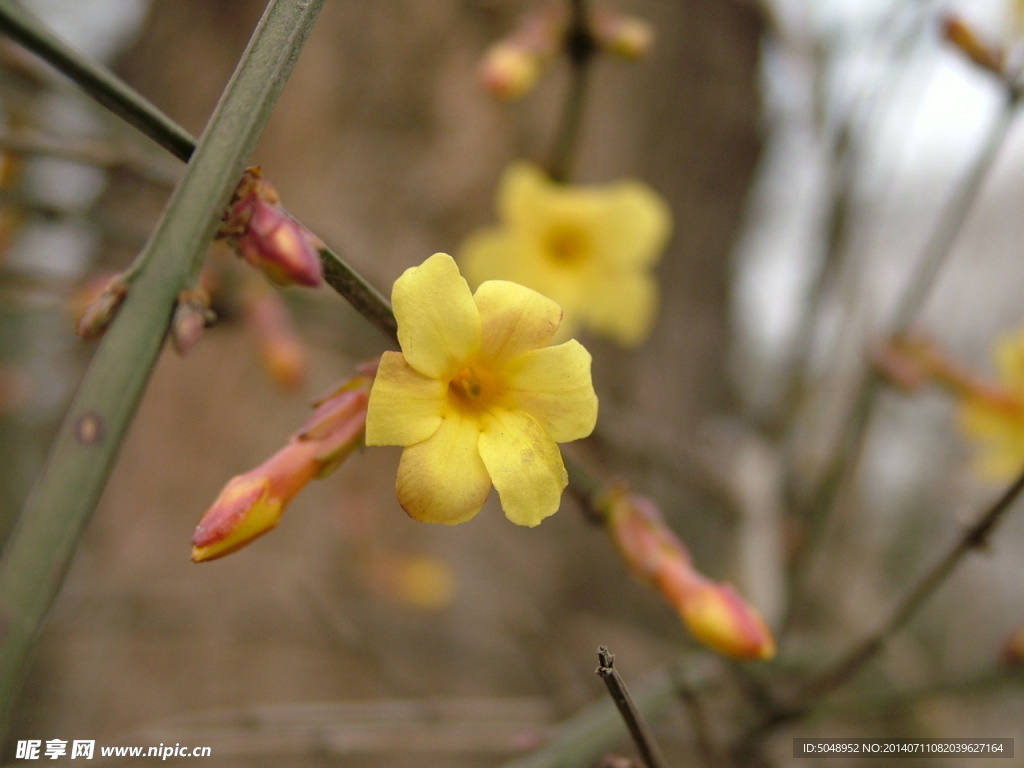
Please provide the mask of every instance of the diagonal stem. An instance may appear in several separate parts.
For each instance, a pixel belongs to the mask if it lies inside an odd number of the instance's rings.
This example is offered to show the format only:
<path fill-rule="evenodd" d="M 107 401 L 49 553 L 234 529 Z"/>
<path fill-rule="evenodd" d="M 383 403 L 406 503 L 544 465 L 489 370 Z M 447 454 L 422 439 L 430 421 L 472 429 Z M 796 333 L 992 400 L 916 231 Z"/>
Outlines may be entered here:
<path fill-rule="evenodd" d="M 624 681 L 614 666 L 614 655 L 603 645 L 598 648 L 599 665 L 596 672 L 603 680 L 630 734 L 646 768 L 665 768 L 665 761 L 647 725 L 629 693 Z"/>
<path fill-rule="evenodd" d="M 133 417 L 162 344 L 177 293 L 195 279 L 224 208 L 324 1 L 271 0 L 193 155 L 189 167 L 171 197 L 161 219 L 138 260 L 131 290 L 118 316 L 97 351 L 57 435 L 47 463 L 8 542 L 0 566 L 0 723 L 6 722 L 25 671 L 34 641 L 65 576 L 79 537 L 105 485 L 123 437 Z M 0 6 L 10 15 L 12 4 L 4 1 Z"/>
<path fill-rule="evenodd" d="M 195 149 L 196 141 L 187 131 L 103 65 L 85 57 L 56 36 L 37 19 L 21 9 L 11 0 L 0 0 L 0 31 L 25 46 L 71 80 L 93 99 L 139 130 L 177 158 L 187 162 Z M 376 327 L 393 340 L 397 341 L 397 326 L 388 303 L 372 286 L 331 249 L 324 247 L 320 252 L 327 283 L 344 297 Z"/>
<path fill-rule="evenodd" d="M 13 0 L 0 0 L 0 32 L 39 56 L 74 82 L 84 91 L 99 103 L 182 160 L 187 162 L 195 148 L 195 140 L 187 131 L 162 114 L 158 109 L 105 67 L 76 50 L 59 38 Z"/>
<path fill-rule="evenodd" d="M 565 34 L 565 46 L 570 66 L 570 80 L 547 168 L 552 179 L 559 182 L 567 182 L 572 173 L 581 133 L 590 65 L 596 51 L 596 46 L 589 26 L 587 0 L 570 0 L 569 20 Z"/>

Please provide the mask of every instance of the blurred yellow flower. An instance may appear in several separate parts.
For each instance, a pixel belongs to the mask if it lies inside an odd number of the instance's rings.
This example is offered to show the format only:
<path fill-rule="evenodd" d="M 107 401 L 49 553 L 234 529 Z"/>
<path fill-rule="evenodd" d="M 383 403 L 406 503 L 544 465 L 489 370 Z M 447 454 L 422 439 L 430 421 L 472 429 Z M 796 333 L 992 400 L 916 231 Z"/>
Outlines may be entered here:
<path fill-rule="evenodd" d="M 484 282 L 473 295 L 451 256 L 439 253 L 405 272 L 395 283 L 392 296 L 402 351 L 383 354 L 370 397 L 366 433 L 366 444 L 403 446 L 396 485 L 399 502 L 410 516 L 421 521 L 455 524 L 469 520 L 480 510 L 492 486 L 496 486 L 505 515 L 516 524 L 533 526 L 556 511 L 568 479 L 557 443 L 586 437 L 594 429 L 598 402 L 592 386 L 589 353 L 575 340 L 547 347 L 559 326 L 561 311 L 556 303 L 523 286 L 503 281 Z"/>
<path fill-rule="evenodd" d="M 660 257 L 671 229 L 671 215 L 665 202 L 649 187 L 636 181 L 622 181 L 603 186 L 580 187 L 555 183 L 534 165 L 516 163 L 505 172 L 498 194 L 500 226 L 475 232 L 463 244 L 458 257 L 470 282 L 477 285 L 488 279 L 506 279 L 525 285 L 551 298 L 563 308 L 564 316 L 560 338 L 572 336 L 580 326 L 629 346 L 640 344 L 649 334 L 657 312 L 658 291 L 651 269 Z"/>
<path fill-rule="evenodd" d="M 999 381 L 995 386 L 976 385 L 965 389 L 959 416 L 963 432 L 979 445 L 974 467 L 983 478 L 994 480 L 1003 480 L 1016 476 L 1024 465 L 1024 330 L 998 339 L 994 350 Z"/>

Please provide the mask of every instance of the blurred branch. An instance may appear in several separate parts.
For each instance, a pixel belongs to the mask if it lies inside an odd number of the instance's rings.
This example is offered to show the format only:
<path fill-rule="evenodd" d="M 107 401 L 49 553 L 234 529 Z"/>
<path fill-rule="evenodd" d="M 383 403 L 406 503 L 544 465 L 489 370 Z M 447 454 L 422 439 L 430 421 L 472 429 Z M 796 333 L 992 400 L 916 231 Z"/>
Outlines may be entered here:
<path fill-rule="evenodd" d="M 104 66 L 84 57 L 54 35 L 39 21 L 19 8 L 10 0 L 0 0 L 0 32 L 8 35 L 37 54 L 76 84 L 91 97 L 153 140 L 180 160 L 188 162 L 195 148 L 196 140 L 183 128 Z M 387 301 L 366 281 L 346 264 L 342 258 L 325 246 L 320 252 L 327 282 L 388 337 L 397 342 L 397 325 Z"/>
<path fill-rule="evenodd" d="M 983 511 L 973 525 L 967 528 L 938 562 L 923 575 L 901 602 L 894 607 L 887 621 L 870 635 L 855 645 L 833 665 L 805 683 L 788 702 L 768 713 L 760 724 L 750 731 L 745 742 L 755 742 L 778 725 L 805 717 L 824 699 L 850 680 L 871 660 L 883 650 L 889 641 L 920 609 L 924 604 L 948 578 L 970 552 L 985 547 L 993 531 L 1018 499 L 1024 489 L 1024 467 L 1017 478 L 996 501 Z"/>
<path fill-rule="evenodd" d="M 843 701 L 824 703 L 814 710 L 815 719 L 828 718 L 883 718 L 898 710 L 907 709 L 937 698 L 963 696 L 1005 688 L 1024 686 L 1024 670 L 996 668 L 971 678 L 944 680 L 902 691 L 894 691 L 859 695 Z"/>
<path fill-rule="evenodd" d="M 98 349 L 58 433 L 46 465 L 7 544 L 0 569 L 0 722 L 7 721 L 37 634 L 66 573 L 78 539 L 103 489 L 163 342 L 171 309 L 179 290 L 193 282 L 228 201 L 324 0 L 300 3 L 272 0 L 216 109 L 184 175 L 168 203 L 163 216 L 141 256 L 126 302 Z M 0 2 L 4 29 L 19 12 L 11 2 Z M 43 50 L 61 61 L 69 60 L 58 40 L 53 51 Z"/>
<path fill-rule="evenodd" d="M 587 0 L 569 0 L 570 15 L 565 37 L 565 47 L 570 67 L 570 79 L 548 165 L 549 174 L 554 181 L 566 182 L 571 175 L 580 139 L 590 65 L 597 49 L 589 26 Z"/>
<path fill-rule="evenodd" d="M 646 768 L 665 768 L 664 759 L 648 727 L 633 701 L 623 679 L 614 667 L 614 655 L 603 645 L 598 648 L 599 665 L 596 672 L 603 680 L 630 734 Z"/>
<path fill-rule="evenodd" d="M 65 140 L 27 133 L 0 133 L 0 152 L 18 155 L 27 155 L 52 158 L 114 171 L 123 170 L 131 173 L 144 181 L 163 186 L 172 186 L 177 178 L 167 169 L 154 167 L 136 153 L 125 147 L 117 147 L 107 143 L 85 141 L 69 143 Z"/>
<path fill-rule="evenodd" d="M 195 141 L 186 131 L 165 116 L 155 107 L 102 65 L 77 51 L 55 35 L 30 14 L 25 11 L 13 0 L 0 0 L 0 32 L 39 56 L 68 77 L 96 101 L 184 161 L 188 161 L 195 148 Z"/>
<path fill-rule="evenodd" d="M 902 628 L 945 581 L 969 552 L 985 547 L 989 537 L 1024 490 L 1024 467 L 1017 478 L 994 503 L 981 514 L 974 524 L 967 529 L 944 556 L 924 575 L 907 595 L 894 609 L 886 623 L 854 647 L 832 667 L 807 683 L 797 694 L 792 709 L 805 711 L 814 701 L 831 693 L 850 679 L 871 659 L 881 651 L 892 636 Z"/>
<path fill-rule="evenodd" d="M 912 327 L 946 262 L 962 226 L 971 211 L 1015 120 L 1020 94 L 1011 91 L 984 141 L 982 148 L 940 216 L 932 235 L 927 242 L 904 290 L 898 299 L 893 317 L 884 336 L 889 337 L 907 332 Z M 789 614 L 791 618 L 801 596 L 809 562 L 820 545 L 825 528 L 850 466 L 856 464 L 862 451 L 867 430 L 883 382 L 876 369 L 868 368 L 862 375 L 854 396 L 850 414 L 842 430 L 839 442 L 819 478 L 798 507 L 798 517 L 807 524 L 807 540 L 797 554 L 791 570 Z"/>

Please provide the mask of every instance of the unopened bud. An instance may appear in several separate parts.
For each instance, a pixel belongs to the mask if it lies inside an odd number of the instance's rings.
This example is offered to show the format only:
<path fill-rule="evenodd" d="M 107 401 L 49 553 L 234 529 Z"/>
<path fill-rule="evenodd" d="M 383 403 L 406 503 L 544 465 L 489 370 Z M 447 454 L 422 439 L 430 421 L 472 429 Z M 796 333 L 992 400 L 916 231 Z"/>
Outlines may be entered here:
<path fill-rule="evenodd" d="M 942 19 L 942 30 L 944 38 L 956 47 L 973 62 L 978 66 L 1001 77 L 1006 74 L 1006 53 L 1002 46 L 982 39 L 974 29 L 963 19 L 953 14 L 945 14 Z"/>
<path fill-rule="evenodd" d="M 348 381 L 332 395 L 319 403 L 313 415 L 299 431 L 292 435 L 287 444 L 262 464 L 243 474 L 232 478 L 200 520 L 192 539 L 192 558 L 195 563 L 219 558 L 236 551 L 275 527 L 288 504 L 311 480 L 329 473 L 359 444 L 365 431 L 366 411 L 372 378 L 364 375 Z"/>
<path fill-rule="evenodd" d="M 90 300 L 85 304 L 79 314 L 76 324 L 76 333 L 79 337 L 89 340 L 101 337 L 113 321 L 128 292 L 128 284 L 119 274 L 105 281 L 104 287 Z"/>
<path fill-rule="evenodd" d="M 683 619 L 692 635 L 709 647 L 729 657 L 745 660 L 766 660 L 775 656 L 775 644 L 773 636 L 758 611 L 744 601 L 730 585 L 712 582 L 700 579 L 687 593 L 679 606 Z"/>
<path fill-rule="evenodd" d="M 323 245 L 316 237 L 288 215 L 281 205 L 275 188 L 262 178 L 259 168 L 247 169 L 226 212 L 219 232 L 245 261 L 262 271 L 274 282 L 283 285 L 296 284 L 314 287 L 322 282 L 322 267 L 318 252 Z"/>
<path fill-rule="evenodd" d="M 511 100 L 523 96 L 533 88 L 539 78 L 544 65 L 564 47 L 567 22 L 567 15 L 561 5 L 550 5 L 527 11 L 513 32 L 490 47 L 482 60 L 480 68 L 480 79 L 487 90 L 497 98 Z"/>
<path fill-rule="evenodd" d="M 210 295 L 203 287 L 180 292 L 171 323 L 171 338 L 175 347 L 180 354 L 185 355 L 196 345 L 202 336 L 205 329 L 215 321 L 215 315 L 210 308 Z"/>
<path fill-rule="evenodd" d="M 596 43 L 604 50 L 627 59 L 637 59 L 646 56 L 653 45 L 654 35 L 653 27 L 647 21 L 605 10 L 595 12 L 592 32 Z"/>
<path fill-rule="evenodd" d="M 542 66 L 537 55 L 509 42 L 499 42 L 491 47 L 485 55 L 480 68 L 480 78 L 486 90 L 498 99 L 511 100 L 519 98 L 531 90 L 538 80 Z"/>

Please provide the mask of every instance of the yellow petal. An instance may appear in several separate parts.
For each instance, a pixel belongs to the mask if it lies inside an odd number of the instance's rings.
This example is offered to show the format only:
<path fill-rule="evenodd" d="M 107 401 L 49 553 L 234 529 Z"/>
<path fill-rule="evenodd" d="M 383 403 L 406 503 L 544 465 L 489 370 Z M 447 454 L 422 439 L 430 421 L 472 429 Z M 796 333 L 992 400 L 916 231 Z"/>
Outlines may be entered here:
<path fill-rule="evenodd" d="M 536 228 L 548 209 L 551 194 L 556 186 L 540 168 L 532 164 L 519 162 L 511 164 L 503 175 L 499 185 L 498 198 L 498 214 L 501 221 L 515 229 L 532 230 Z"/>
<path fill-rule="evenodd" d="M 419 521 L 452 524 L 460 523 L 470 519 L 480 510 L 490 491 L 491 481 L 480 455 L 478 447 L 480 428 L 478 420 L 453 409 L 448 412 L 435 433 L 431 437 L 404 450 L 399 465 L 396 488 L 400 504 L 410 516 Z"/>
<path fill-rule="evenodd" d="M 575 339 L 560 345 L 527 352 L 512 362 L 505 372 L 506 385 L 512 394 L 515 407 L 530 415 L 556 442 L 565 442 L 582 438 L 590 434 L 595 427 L 598 408 L 598 402 L 591 379 L 591 355 Z"/>
<path fill-rule="evenodd" d="M 581 309 L 584 315 L 583 321 L 596 333 L 613 339 L 625 346 L 635 346 L 647 339 L 657 315 L 658 301 L 658 291 L 656 281 L 649 274 L 637 271 L 609 273 L 600 280 L 593 280 L 588 283 L 588 301 Z"/>
<path fill-rule="evenodd" d="M 448 385 L 444 381 L 424 376 L 411 367 L 401 353 L 391 351 L 383 353 L 370 395 L 366 424 L 366 445 L 394 445 L 407 446 L 423 441 L 435 433 L 440 425 Z"/>
<path fill-rule="evenodd" d="M 996 363 L 1002 383 L 1009 388 L 1016 391 L 1024 391 L 1024 333 L 1006 335 L 997 342 L 995 350 Z"/>
<path fill-rule="evenodd" d="M 654 190 L 642 183 L 634 181 L 623 181 L 604 188 L 605 211 L 595 221 L 595 241 L 600 260 L 617 268 L 649 266 L 659 260 L 671 231 L 671 214 L 667 204 Z"/>
<path fill-rule="evenodd" d="M 408 364 L 425 377 L 449 379 L 462 368 L 469 357 L 478 350 L 480 342 L 480 317 L 469 288 L 449 254 L 436 253 L 419 266 L 408 269 L 395 283 L 392 292 L 392 301 L 398 324 L 399 341 Z"/>
<path fill-rule="evenodd" d="M 568 479 L 557 444 L 535 420 L 523 412 L 494 409 L 485 415 L 479 441 L 479 453 L 500 497 L 502 507 L 508 519 L 517 524 L 533 527 L 558 510 L 562 492 L 567 485 Z"/>
<path fill-rule="evenodd" d="M 472 233 L 460 245 L 457 259 L 470 286 L 478 286 L 486 280 L 495 279 L 504 279 L 523 283 L 522 261 L 520 257 L 524 249 L 523 245 L 514 233 L 498 228 L 489 228 Z"/>
<path fill-rule="evenodd" d="M 512 359 L 529 350 L 545 347 L 554 335 L 561 320 L 562 310 L 555 302 L 535 291 L 516 283 L 504 281 L 486 281 L 477 289 L 474 298 L 480 313 L 482 328 L 481 356 L 485 359 L 500 361 Z"/>

